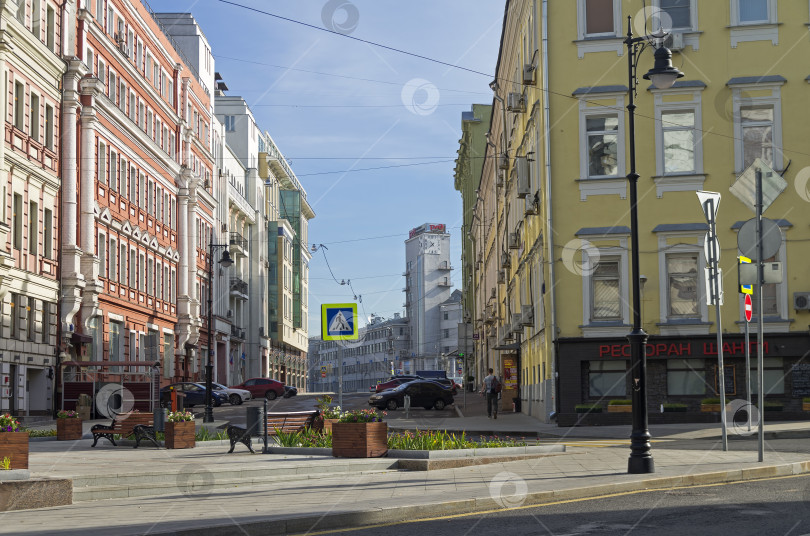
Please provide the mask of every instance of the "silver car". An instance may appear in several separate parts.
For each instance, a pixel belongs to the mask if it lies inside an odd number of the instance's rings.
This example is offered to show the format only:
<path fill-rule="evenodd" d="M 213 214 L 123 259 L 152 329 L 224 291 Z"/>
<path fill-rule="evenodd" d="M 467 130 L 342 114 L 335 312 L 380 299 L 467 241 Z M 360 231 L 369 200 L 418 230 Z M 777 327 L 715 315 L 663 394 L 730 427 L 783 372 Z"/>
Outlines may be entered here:
<path fill-rule="evenodd" d="M 215 382 L 212 382 L 212 389 L 226 395 L 231 405 L 241 405 L 243 402 L 252 398 L 250 391 L 239 389 L 231 388 Z"/>

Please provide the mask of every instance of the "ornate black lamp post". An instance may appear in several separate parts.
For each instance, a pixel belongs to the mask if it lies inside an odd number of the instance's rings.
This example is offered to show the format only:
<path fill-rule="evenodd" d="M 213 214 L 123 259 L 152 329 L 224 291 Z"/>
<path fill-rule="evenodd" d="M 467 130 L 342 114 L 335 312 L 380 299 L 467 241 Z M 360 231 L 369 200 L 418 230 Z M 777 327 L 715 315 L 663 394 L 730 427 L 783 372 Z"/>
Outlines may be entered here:
<path fill-rule="evenodd" d="M 208 298 L 207 302 L 208 306 L 207 314 L 208 336 L 208 357 L 206 367 L 206 378 L 205 409 L 203 420 L 204 423 L 210 423 L 214 422 L 212 403 L 212 393 L 213 371 L 212 357 L 214 352 L 213 343 L 213 311 L 212 307 L 213 297 L 213 267 L 214 251 L 220 248 L 224 248 L 222 256 L 218 263 L 222 266 L 226 268 L 230 267 L 233 263 L 228 250 L 229 244 L 213 244 L 213 232 L 209 244 L 208 281 Z"/>
<path fill-rule="evenodd" d="M 650 452 L 651 448 L 648 424 L 646 381 L 646 358 L 645 351 L 647 336 L 641 324 L 640 286 L 637 199 L 637 184 L 639 176 L 636 170 L 635 145 L 635 99 L 638 84 L 637 69 L 640 55 L 650 42 L 648 36 L 632 37 L 632 19 L 628 16 L 628 33 L 624 42 L 627 46 L 629 90 L 629 103 L 627 107 L 629 114 L 630 171 L 627 177 L 630 186 L 631 248 L 633 299 L 633 331 L 627 336 L 631 346 L 632 412 L 631 454 L 628 463 L 628 474 L 654 473 L 654 461 Z M 656 47 L 654 67 L 642 77 L 650 81 L 657 89 L 666 89 L 672 87 L 677 78 L 684 76 L 682 72 L 672 66 L 670 50 L 663 46 Z M 650 36 L 659 39 L 664 36 Z"/>

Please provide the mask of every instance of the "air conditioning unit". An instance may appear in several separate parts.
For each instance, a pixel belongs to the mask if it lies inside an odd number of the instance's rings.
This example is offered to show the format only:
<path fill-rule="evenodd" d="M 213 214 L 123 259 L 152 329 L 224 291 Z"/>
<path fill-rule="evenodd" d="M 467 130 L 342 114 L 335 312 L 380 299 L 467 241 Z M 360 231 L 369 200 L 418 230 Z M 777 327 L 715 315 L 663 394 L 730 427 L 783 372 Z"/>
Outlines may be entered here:
<path fill-rule="evenodd" d="M 535 85 L 535 79 L 536 67 L 533 63 L 524 64 L 523 71 L 523 85 Z"/>
<path fill-rule="evenodd" d="M 505 284 L 506 282 L 506 274 L 505 270 L 500 270 L 498 273 L 497 282 L 500 284 Z"/>
<path fill-rule="evenodd" d="M 668 48 L 672 52 L 677 52 L 683 50 L 685 46 L 684 43 L 684 34 L 681 32 L 670 32 L 664 39 L 663 45 Z"/>
<path fill-rule="evenodd" d="M 537 207 L 538 203 L 538 199 L 536 195 L 534 196 L 528 195 L 530 196 L 525 197 L 524 202 L 525 202 L 524 209 L 524 215 L 536 215 L 538 212 Z"/>
<path fill-rule="evenodd" d="M 499 169 L 503 170 L 507 170 L 509 167 L 509 158 L 507 153 L 502 153 L 499 158 Z"/>
<path fill-rule="evenodd" d="M 511 333 L 522 333 L 523 329 L 522 322 L 522 315 L 518 313 L 512 314 L 512 318 L 510 328 Z"/>
<path fill-rule="evenodd" d="M 232 318 L 233 316 L 233 312 L 232 310 L 228 310 L 226 316 L 228 318 Z"/>
<path fill-rule="evenodd" d="M 795 292 L 793 296 L 794 309 L 798 311 L 799 310 L 810 310 L 810 292 Z"/>
<path fill-rule="evenodd" d="M 510 232 L 509 235 L 508 245 L 509 249 L 519 249 L 520 245 L 519 240 L 519 233 L 517 232 Z"/>
<path fill-rule="evenodd" d="M 494 326 L 490 326 L 487 332 L 487 336 L 491 338 L 493 338 L 497 336 L 497 326 L 492 325 Z"/>
<path fill-rule="evenodd" d="M 492 286 L 490 294 L 490 298 L 493 299 L 496 297 L 496 288 Z"/>
<path fill-rule="evenodd" d="M 525 198 L 530 192 L 529 160 L 525 155 L 520 157 L 516 157 L 517 179 L 517 198 Z"/>
<path fill-rule="evenodd" d="M 525 112 L 525 101 L 522 94 L 516 92 L 512 92 L 507 95 L 507 111 L 515 113 L 521 113 Z"/>
<path fill-rule="evenodd" d="M 207 178 L 204 182 L 204 188 L 206 189 L 210 188 L 210 182 Z"/>
<path fill-rule="evenodd" d="M 264 327 L 262 326 L 260 326 L 258 332 L 258 333 L 260 337 L 264 337 Z"/>
<path fill-rule="evenodd" d="M 533 306 L 529 305 L 522 305 L 521 308 L 521 324 L 524 326 L 529 327 L 533 326 L 534 322 L 534 315 Z"/>
<path fill-rule="evenodd" d="M 508 253 L 502 253 L 501 256 L 501 268 L 506 268 L 510 266 L 511 265 L 511 261 L 510 256 Z"/>
<path fill-rule="evenodd" d="M 502 169 L 499 169 L 496 175 L 496 186 L 501 188 L 504 184 L 505 180 L 506 171 Z"/>

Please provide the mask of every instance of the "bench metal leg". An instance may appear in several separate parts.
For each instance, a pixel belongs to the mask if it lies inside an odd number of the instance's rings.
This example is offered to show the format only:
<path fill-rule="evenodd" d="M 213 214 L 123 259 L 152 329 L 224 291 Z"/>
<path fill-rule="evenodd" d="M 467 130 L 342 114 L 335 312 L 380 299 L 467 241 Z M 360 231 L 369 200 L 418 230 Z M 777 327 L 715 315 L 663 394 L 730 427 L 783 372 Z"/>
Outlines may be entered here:
<path fill-rule="evenodd" d="M 156 447 L 160 448 L 161 446 L 156 439 L 154 426 L 142 425 L 136 425 L 133 429 L 136 441 L 134 448 L 138 448 L 139 444 L 142 439 L 146 439 L 152 442 Z"/>

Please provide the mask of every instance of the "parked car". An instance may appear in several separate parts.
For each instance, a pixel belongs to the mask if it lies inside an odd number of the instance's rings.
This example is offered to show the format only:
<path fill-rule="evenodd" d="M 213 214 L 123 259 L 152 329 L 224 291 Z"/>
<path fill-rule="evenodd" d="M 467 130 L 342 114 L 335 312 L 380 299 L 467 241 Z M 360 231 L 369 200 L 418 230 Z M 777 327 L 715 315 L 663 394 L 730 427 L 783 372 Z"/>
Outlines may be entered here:
<path fill-rule="evenodd" d="M 451 390 L 452 394 L 455 396 L 457 393 L 459 387 L 452 379 L 446 378 L 428 378 L 432 381 L 438 383 L 442 385 L 446 388 Z"/>
<path fill-rule="evenodd" d="M 191 382 L 180 382 L 161 388 L 160 394 L 161 407 L 168 407 L 171 396 L 171 390 L 175 390 L 179 393 L 185 395 L 183 399 L 183 407 L 190 408 L 196 405 L 205 405 L 205 398 L 206 388 L 203 384 Z M 216 390 L 212 390 L 212 405 L 217 408 L 224 402 L 229 401 L 226 395 Z"/>
<path fill-rule="evenodd" d="M 293 386 L 288 386 L 284 385 L 285 392 L 283 396 L 285 398 L 289 398 L 298 394 L 298 391 L 297 387 Z"/>
<path fill-rule="evenodd" d="M 243 389 L 249 391 L 253 398 L 265 397 L 269 400 L 273 400 L 280 396 L 284 396 L 285 393 L 284 384 L 276 380 L 265 378 L 253 378 L 247 380 L 241 384 L 231 387 L 235 389 Z"/>
<path fill-rule="evenodd" d="M 246 400 L 250 400 L 252 396 L 249 390 L 230 388 L 218 383 L 214 382 L 212 384 L 215 391 L 226 395 L 229 402 L 233 405 L 241 405 Z"/>
<path fill-rule="evenodd" d="M 434 408 L 440 410 L 453 403 L 454 399 L 451 391 L 440 384 L 430 380 L 412 380 L 397 387 L 372 395 L 369 399 L 369 405 L 382 409 L 387 409 L 391 411 L 404 406 L 404 395 L 410 396 L 411 407 L 422 407 L 426 409 Z"/>
<path fill-rule="evenodd" d="M 391 389 L 408 382 L 418 379 L 423 379 L 422 377 L 413 375 L 402 375 L 398 376 L 393 376 L 384 382 L 380 383 L 375 386 L 375 392 L 379 393 L 386 390 Z"/>

